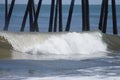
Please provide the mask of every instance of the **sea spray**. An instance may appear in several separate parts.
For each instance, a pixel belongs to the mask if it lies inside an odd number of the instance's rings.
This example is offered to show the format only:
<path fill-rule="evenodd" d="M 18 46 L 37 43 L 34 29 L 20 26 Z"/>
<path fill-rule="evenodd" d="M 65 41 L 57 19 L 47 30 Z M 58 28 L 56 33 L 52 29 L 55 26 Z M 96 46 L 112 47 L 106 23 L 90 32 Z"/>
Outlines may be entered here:
<path fill-rule="evenodd" d="M 107 50 L 107 44 L 104 43 L 103 38 L 102 40 L 103 34 L 101 32 L 97 31 L 93 32 L 87 32 L 79 33 L 75 32 L 61 33 L 15 33 L 5 32 L 1 32 L 0 36 L 4 36 L 5 40 L 6 38 L 7 40 L 12 46 L 14 50 L 21 52 L 29 53 L 34 54 L 60 54 L 64 55 L 83 54 L 91 54 L 99 52 L 106 52 Z"/>
<path fill-rule="evenodd" d="M 31 51 L 28 52 L 37 53 L 44 53 L 57 54 L 61 54 L 65 55 L 70 54 L 88 54 L 100 52 L 103 52 L 107 50 L 107 46 L 102 40 L 102 35 L 99 33 L 90 33 L 92 34 L 86 33 L 78 33 L 74 32 L 72 33 L 68 33 L 63 35 L 57 36 L 52 36 L 43 42 L 43 43 L 35 45 L 36 46 L 31 47 Z"/>

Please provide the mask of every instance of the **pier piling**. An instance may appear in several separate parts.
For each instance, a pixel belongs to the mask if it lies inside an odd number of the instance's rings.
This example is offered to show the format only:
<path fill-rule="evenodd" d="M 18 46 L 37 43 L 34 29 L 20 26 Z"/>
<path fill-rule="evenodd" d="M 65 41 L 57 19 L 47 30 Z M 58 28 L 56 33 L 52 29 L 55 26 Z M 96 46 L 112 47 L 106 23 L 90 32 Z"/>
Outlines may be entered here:
<path fill-rule="evenodd" d="M 108 12 L 108 0 L 104 0 L 105 2 L 105 9 L 103 10 L 105 10 L 103 23 L 103 27 L 102 32 L 105 33 L 106 33 L 107 24 Z"/>
<path fill-rule="evenodd" d="M 10 21 L 13 9 L 14 8 L 15 0 L 12 0 L 11 3 L 10 8 L 8 13 L 8 0 L 5 0 L 5 23 L 4 30 L 7 31 L 9 26 Z"/>
<path fill-rule="evenodd" d="M 54 26 L 54 32 L 57 32 L 57 28 L 58 24 L 57 26 L 57 22 L 58 18 L 57 20 L 58 16 L 58 9 L 59 3 L 58 5 L 59 1 L 60 0 L 56 0 L 56 2 L 55 13 Z"/>
<path fill-rule="evenodd" d="M 113 26 L 113 34 L 117 34 L 116 35 L 118 34 L 117 25 L 116 12 L 116 6 L 115 2 L 116 4 L 115 0 L 113 0 L 111 1 L 112 7 L 112 14 Z"/>
<path fill-rule="evenodd" d="M 89 1 L 87 0 L 82 0 L 82 31 L 89 31 L 90 30 L 89 25 Z"/>
<path fill-rule="evenodd" d="M 64 31 L 62 29 L 62 0 L 59 0 L 59 32 L 60 32 Z"/>
<path fill-rule="evenodd" d="M 75 1 L 76 0 L 71 0 L 68 12 L 67 21 L 64 27 L 63 20 L 63 12 L 62 8 L 63 6 L 62 1 L 64 0 L 51 0 L 51 4 L 49 21 L 48 32 L 57 32 L 68 31 L 66 32 L 70 31 L 72 19 L 74 9 Z M 24 31 L 27 19 L 28 16 L 29 18 L 29 31 L 32 32 L 38 32 L 40 31 L 39 27 L 40 28 L 38 24 L 39 24 L 38 22 L 39 16 L 41 9 L 42 4 L 42 0 L 38 0 L 37 6 L 37 8 L 35 3 L 34 5 L 34 1 L 36 0 L 25 0 L 28 1 L 27 4 L 25 12 L 23 16 L 23 19 L 22 24 L 20 28 L 21 33 L 22 32 Z M 113 29 L 113 34 L 117 35 L 118 33 L 117 17 L 116 4 L 116 0 L 102 0 L 101 6 L 101 10 L 99 20 L 98 29 L 102 31 L 104 33 L 108 32 L 107 31 L 107 28 L 110 28 L 108 27 L 107 26 L 108 17 L 108 10 L 110 9 L 108 9 L 110 5 L 109 6 L 109 1 L 111 1 L 112 15 L 113 28 L 112 31 Z M 81 0 L 81 5 L 79 5 L 83 8 L 81 8 L 82 12 L 81 11 L 82 15 L 82 31 L 90 31 L 90 18 L 89 1 L 91 0 Z M 8 0 L 5 0 L 5 21 L 3 30 L 7 31 L 9 27 L 10 22 L 14 7 L 15 3 L 15 0 L 11 0 L 10 7 L 8 6 L 9 4 L 8 5 Z M 65 26 L 65 31 L 64 29 Z"/>
<path fill-rule="evenodd" d="M 39 32 L 38 21 L 37 23 L 39 15 L 41 7 L 42 1 L 43 0 L 39 0 L 36 12 L 34 14 L 34 23 L 33 21 L 34 31 L 35 31 Z"/>
<path fill-rule="evenodd" d="M 30 28 L 30 32 L 33 32 L 34 31 L 33 22 L 33 9 L 32 0 L 29 0 L 29 18 Z"/>
<path fill-rule="evenodd" d="M 68 16 L 67 23 L 65 31 L 69 31 L 70 30 L 70 26 L 72 17 L 73 11 L 75 0 L 71 0 L 71 3 Z"/>
<path fill-rule="evenodd" d="M 101 10 L 99 23 L 99 30 L 101 30 L 102 32 L 103 27 L 103 23 L 104 13 L 105 9 L 104 11 L 105 7 L 104 9 L 105 5 L 105 1 L 103 0 L 102 0 Z"/>
<path fill-rule="evenodd" d="M 54 12 L 55 0 L 51 0 L 51 7 L 50 14 L 49 27 L 48 32 L 52 32 L 53 26 L 52 28 L 53 24 Z"/>
<path fill-rule="evenodd" d="M 24 31 L 25 26 L 28 14 L 29 14 L 29 17 L 30 29 L 31 32 L 36 32 L 34 31 L 39 32 L 38 21 L 39 14 L 42 2 L 42 0 L 39 0 L 36 11 L 35 9 L 34 0 L 29 0 L 27 6 L 26 11 L 25 9 L 25 13 L 23 19 L 22 25 L 20 31 Z"/>
<path fill-rule="evenodd" d="M 20 31 L 23 32 L 25 27 L 26 22 L 29 10 L 29 0 L 27 6 L 27 7 L 25 11 L 24 17 L 23 18 L 22 25 Z"/>
<path fill-rule="evenodd" d="M 109 0 L 102 0 L 101 12 L 100 17 L 99 26 L 99 30 L 100 30 L 104 33 L 106 33 L 107 28 L 107 24 L 108 12 L 108 8 L 109 4 L 108 6 L 109 1 L 108 3 Z M 113 27 L 113 34 L 117 34 L 116 35 L 118 34 L 117 25 L 116 12 L 116 7 L 115 0 L 111 0 L 112 11 L 112 15 Z"/>

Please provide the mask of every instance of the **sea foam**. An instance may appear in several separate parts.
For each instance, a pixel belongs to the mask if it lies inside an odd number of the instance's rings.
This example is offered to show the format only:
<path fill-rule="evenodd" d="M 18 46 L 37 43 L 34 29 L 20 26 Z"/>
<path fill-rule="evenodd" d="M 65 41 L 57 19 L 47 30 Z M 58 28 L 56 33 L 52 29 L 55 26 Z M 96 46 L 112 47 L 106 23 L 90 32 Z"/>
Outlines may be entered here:
<path fill-rule="evenodd" d="M 103 37 L 102 33 L 98 31 L 94 31 L 96 32 L 87 32 L 79 33 L 75 32 L 61 33 L 17 33 L 3 32 L 0 34 L 1 36 L 5 36 L 4 37 L 12 46 L 14 50 L 21 52 L 29 53 L 34 54 L 57 54 L 68 55 L 73 54 L 71 55 L 76 54 L 92 54 L 100 52 L 106 52 L 107 50 L 107 45 L 108 44 L 104 43 L 102 36 Z"/>

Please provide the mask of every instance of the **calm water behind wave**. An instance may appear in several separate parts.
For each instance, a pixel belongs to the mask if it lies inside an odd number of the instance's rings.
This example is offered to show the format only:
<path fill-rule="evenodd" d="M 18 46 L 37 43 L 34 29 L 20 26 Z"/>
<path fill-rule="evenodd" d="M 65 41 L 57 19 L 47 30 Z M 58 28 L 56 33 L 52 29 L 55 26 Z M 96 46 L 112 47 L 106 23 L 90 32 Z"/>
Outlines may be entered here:
<path fill-rule="evenodd" d="M 18 4 L 16 5 L 15 6 L 15 7 L 13 11 L 12 17 L 10 22 L 9 31 L 19 31 L 21 26 L 24 14 L 26 7 L 26 5 L 21 5 L 23 4 L 19 5 Z M 47 32 L 48 30 L 49 23 L 50 9 L 50 5 L 42 5 L 41 10 L 39 16 L 39 18 L 38 23 L 40 27 L 40 31 L 43 32 Z M 81 7 L 80 5 L 75 5 L 73 15 L 71 26 L 71 31 L 79 31 L 77 32 L 81 31 L 82 22 L 82 18 Z M 90 22 L 91 30 L 97 30 L 98 25 L 99 21 L 100 11 L 101 8 L 100 5 L 90 5 Z M 4 10 L 5 8 L 3 4 L 0 4 L 0 29 L 2 30 L 4 26 L 4 17 L 5 15 Z M 63 26 L 64 28 L 62 29 L 65 29 L 67 18 L 69 7 L 68 5 L 63 5 Z M 112 16 L 111 7 L 109 4 L 109 9 L 108 24 L 107 32 L 110 33 L 112 33 Z M 119 24 L 120 18 L 120 9 L 119 11 L 120 6 L 119 5 L 115 6 L 117 7 L 117 13 L 118 29 L 120 26 L 120 22 Z M 29 20 L 28 19 L 26 26 L 25 31 L 29 31 L 28 26 L 29 28 L 29 23 L 28 25 Z"/>
<path fill-rule="evenodd" d="M 46 53 L 45 55 L 41 54 L 37 55 L 38 54 L 32 54 L 28 52 L 22 52 L 23 47 L 25 44 L 20 46 L 16 46 L 18 50 L 22 51 L 16 51 L 10 48 L 9 48 L 8 44 L 1 44 L 4 43 L 4 39 L 0 37 L 0 80 L 51 80 L 101 80 L 120 80 L 120 65 L 119 44 L 120 38 L 117 36 L 113 36 L 116 37 L 110 36 L 105 36 L 106 43 L 110 45 L 109 49 L 117 49 L 118 51 L 109 53 L 105 52 L 97 52 L 93 54 L 89 55 L 77 55 L 79 54 L 73 55 L 65 55 L 62 53 L 60 53 L 64 55 L 54 55 Z M 88 49 L 84 49 L 84 47 L 87 47 L 89 42 L 91 43 L 88 45 L 94 47 L 93 51 L 98 49 L 106 50 L 107 45 L 103 44 L 103 49 L 101 45 L 99 44 L 94 45 L 96 46 L 90 45 L 92 43 L 98 42 L 97 41 L 101 43 L 102 37 L 100 38 L 99 39 L 100 35 L 93 35 L 85 37 L 87 35 L 82 35 L 78 38 L 79 33 L 76 33 L 76 36 L 71 36 L 75 38 L 71 40 L 69 35 L 62 38 L 64 40 L 59 40 L 59 38 L 54 37 L 50 38 L 51 40 L 46 41 L 50 43 L 51 45 L 53 42 L 56 47 L 56 42 L 52 41 L 52 39 L 56 39 L 60 45 L 65 46 L 60 42 L 65 40 L 67 45 L 69 41 L 73 46 L 77 41 L 79 42 L 86 40 L 88 43 L 84 42 L 80 43 L 83 44 L 77 47 L 79 48 L 89 52 Z M 21 25 L 24 14 L 25 9 L 25 5 L 14 5 L 16 6 L 13 12 L 9 28 L 9 31 L 15 32 L 20 30 Z M 49 23 L 49 14 L 50 6 L 48 5 L 43 5 L 42 8 L 39 18 L 38 22 L 40 27 L 40 31 L 43 32 L 47 32 L 48 27 Z M 82 26 L 81 18 L 82 14 L 81 13 L 81 6 L 77 5 L 76 5 L 74 10 L 72 23 L 71 26 L 71 31 L 81 31 L 81 24 Z M 99 23 L 100 7 L 99 5 L 91 5 L 90 8 L 90 14 L 91 20 L 90 18 L 91 26 L 92 30 L 97 30 L 98 24 Z M 22 43 L 22 39 L 18 36 L 16 39 L 15 35 L 20 35 L 18 34 L 20 33 L 12 33 L 6 32 L 7 38 L 8 38 L 12 39 L 13 45 L 18 45 Z M 4 5 L 0 4 L 0 30 L 2 30 L 4 26 Z M 64 4 L 63 9 L 63 25 L 65 28 L 67 18 L 68 10 L 69 6 Z M 24 44 L 24 40 L 27 41 L 32 41 L 36 38 L 41 38 L 40 36 L 34 35 L 33 37 L 29 36 L 29 38 L 27 37 L 31 33 L 27 33 L 28 35 L 26 36 L 22 35 L 24 38 L 23 37 L 23 42 Z M 107 29 L 108 33 L 112 34 L 112 30 L 111 13 L 110 12 L 109 14 L 108 24 L 109 28 Z M 120 18 L 120 7 L 118 4 L 117 9 L 118 27 L 120 27 L 120 22 L 119 24 Z M 35 46 L 34 45 L 33 50 L 27 49 L 31 51 L 33 51 L 34 49 L 34 51 L 38 50 L 39 52 L 39 46 Z M 27 22 L 25 30 L 25 31 L 29 31 L 28 27 L 29 25 L 27 20 Z M 65 50 L 58 45 L 55 49 L 58 49 Z M 44 51 L 50 51 L 47 47 Z M 68 42 L 67 43 L 66 38 L 68 38 Z M 111 10 L 112 9 L 109 9 L 109 13 Z M 84 40 L 81 38 L 82 37 L 84 37 Z M 44 44 L 42 44 L 46 46 L 48 45 Z M 65 51 L 70 51 L 69 49 Z M 32 43 L 33 45 L 33 42 L 29 43 L 31 44 Z M 71 41 L 74 39 L 75 41 Z M 78 40 L 76 41 L 76 39 L 80 39 Z M 90 51 L 93 49 L 92 47 Z M 97 36 L 94 38 L 92 37 Z M 83 45 L 84 43 L 86 46 Z M 14 35 L 10 35 L 13 34 L 15 34 Z M 15 42 L 18 41 L 18 43 Z M 74 49 L 76 49 L 75 46 Z M 0 35 L 2 34 L 1 32 Z M 27 38 L 28 38 L 28 39 L 24 39 Z"/>

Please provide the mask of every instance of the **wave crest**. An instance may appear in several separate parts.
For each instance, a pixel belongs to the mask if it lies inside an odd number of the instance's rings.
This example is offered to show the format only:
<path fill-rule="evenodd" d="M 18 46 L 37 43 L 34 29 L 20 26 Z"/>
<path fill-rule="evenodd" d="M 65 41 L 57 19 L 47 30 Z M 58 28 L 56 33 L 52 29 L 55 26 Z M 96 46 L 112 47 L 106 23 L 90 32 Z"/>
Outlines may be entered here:
<path fill-rule="evenodd" d="M 23 52 L 35 54 L 61 54 L 65 55 L 74 54 L 91 54 L 99 52 L 106 52 L 107 50 L 107 45 L 103 40 L 103 35 L 102 33 L 98 31 L 93 31 L 95 32 L 87 32 L 79 33 L 75 32 L 63 33 L 19 33 L 21 32 L 17 33 L 4 32 L 0 32 L 1 33 L 0 36 L 2 36 L 12 45 L 13 49 L 18 51 Z"/>

